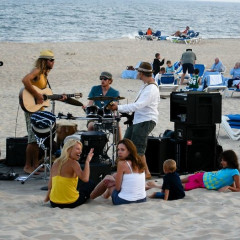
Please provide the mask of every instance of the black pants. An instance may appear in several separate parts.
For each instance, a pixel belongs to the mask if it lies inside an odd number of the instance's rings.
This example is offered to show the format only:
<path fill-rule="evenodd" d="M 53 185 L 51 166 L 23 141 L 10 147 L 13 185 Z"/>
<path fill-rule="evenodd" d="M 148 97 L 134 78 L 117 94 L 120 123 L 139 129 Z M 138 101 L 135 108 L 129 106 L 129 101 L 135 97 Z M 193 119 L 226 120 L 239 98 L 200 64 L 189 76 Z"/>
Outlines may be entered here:
<path fill-rule="evenodd" d="M 68 204 L 58 204 L 51 201 L 50 202 L 50 203 L 53 208 L 57 207 L 62 208 L 74 208 L 85 203 L 90 197 L 91 192 L 92 192 L 95 187 L 95 183 L 93 181 L 89 180 L 89 182 L 83 183 L 81 183 L 81 185 L 79 180 L 77 188 L 79 192 L 79 197 L 74 203 Z"/>

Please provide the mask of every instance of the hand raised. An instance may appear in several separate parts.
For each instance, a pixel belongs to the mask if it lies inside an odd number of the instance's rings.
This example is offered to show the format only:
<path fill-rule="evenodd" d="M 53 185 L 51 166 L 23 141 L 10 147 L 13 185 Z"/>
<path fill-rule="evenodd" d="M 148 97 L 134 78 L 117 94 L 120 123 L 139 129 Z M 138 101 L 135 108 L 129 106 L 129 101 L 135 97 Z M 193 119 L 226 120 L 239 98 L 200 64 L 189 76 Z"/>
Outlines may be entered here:
<path fill-rule="evenodd" d="M 94 153 L 94 148 L 91 148 L 86 159 L 86 163 L 87 161 L 90 162 L 94 154 L 93 151 Z"/>

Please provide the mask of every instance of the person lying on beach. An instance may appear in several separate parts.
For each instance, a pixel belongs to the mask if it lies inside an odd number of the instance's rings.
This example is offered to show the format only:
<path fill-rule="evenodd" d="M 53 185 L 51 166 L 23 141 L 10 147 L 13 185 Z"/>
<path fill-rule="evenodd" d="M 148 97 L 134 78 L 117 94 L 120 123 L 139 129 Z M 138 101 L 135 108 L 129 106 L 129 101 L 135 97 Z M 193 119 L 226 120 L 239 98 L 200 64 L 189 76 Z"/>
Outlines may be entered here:
<path fill-rule="evenodd" d="M 118 158 L 117 159 L 117 172 L 112 175 L 107 175 L 96 187 L 92 192 L 90 196 L 91 199 L 95 199 L 103 194 L 103 197 L 106 198 L 112 197 L 112 203 L 115 205 L 135 203 L 146 202 L 145 179 L 144 165 L 138 155 L 136 147 L 131 140 L 125 138 L 119 141 L 117 147 Z"/>
<path fill-rule="evenodd" d="M 186 191 L 198 188 L 205 188 L 211 190 L 217 190 L 221 192 L 228 190 L 235 192 L 239 192 L 240 191 L 239 174 L 239 166 L 238 159 L 236 153 L 232 150 L 226 150 L 228 151 L 224 151 L 221 155 L 221 161 L 222 169 L 216 172 L 199 172 L 189 176 L 183 179 L 181 179 L 183 186 Z"/>
<path fill-rule="evenodd" d="M 82 143 L 74 139 L 69 139 L 64 145 L 60 157 L 55 160 L 52 166 L 48 186 L 48 191 L 46 195 L 44 202 L 48 202 L 50 200 L 51 207 L 68 208 L 74 208 L 86 202 L 95 186 L 93 182 L 89 181 L 90 172 L 90 168 L 89 164 L 94 154 L 94 149 L 91 149 L 86 159 L 85 164 L 84 170 L 82 170 L 80 165 L 77 161 L 80 157 L 82 150 Z M 79 179 L 83 181 L 83 183 L 79 185 Z"/>
<path fill-rule="evenodd" d="M 160 198 L 166 200 L 174 200 L 181 199 L 185 197 L 185 193 L 179 176 L 176 172 L 176 162 L 171 159 L 167 159 L 169 160 L 164 161 L 163 168 L 165 175 L 163 178 L 163 185 L 157 185 L 155 182 L 151 181 L 146 184 L 146 188 L 147 190 L 151 188 L 160 188 L 162 192 L 155 192 L 148 196 L 151 198 Z"/>
<path fill-rule="evenodd" d="M 179 37 L 187 37 L 188 32 L 190 29 L 190 28 L 188 25 L 185 30 L 181 32 L 182 31 L 177 30 L 179 31 L 177 31 L 173 34 L 172 35 L 172 36 Z"/>

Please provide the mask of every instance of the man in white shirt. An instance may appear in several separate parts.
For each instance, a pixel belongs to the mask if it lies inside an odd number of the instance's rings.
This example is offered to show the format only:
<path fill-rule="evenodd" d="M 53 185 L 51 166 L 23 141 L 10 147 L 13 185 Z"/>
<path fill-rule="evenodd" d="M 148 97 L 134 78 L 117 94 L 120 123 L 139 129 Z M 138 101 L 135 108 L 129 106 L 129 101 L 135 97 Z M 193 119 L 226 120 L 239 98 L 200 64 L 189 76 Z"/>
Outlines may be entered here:
<path fill-rule="evenodd" d="M 110 106 L 111 110 L 117 110 L 122 113 L 134 112 L 133 124 L 128 127 L 125 133 L 124 139 L 125 138 L 132 140 L 136 147 L 139 155 L 145 166 L 145 173 L 147 179 L 152 178 L 148 168 L 146 160 L 145 153 L 147 145 L 148 136 L 157 124 L 158 120 L 158 104 L 160 100 L 160 96 L 158 87 L 155 82 L 154 78 L 152 78 L 152 72 L 153 72 L 151 64 L 146 62 L 142 62 L 137 70 L 138 70 L 138 74 L 137 78 L 143 81 L 143 85 L 134 103 L 127 104 L 123 105 L 119 105 L 115 102 Z"/>

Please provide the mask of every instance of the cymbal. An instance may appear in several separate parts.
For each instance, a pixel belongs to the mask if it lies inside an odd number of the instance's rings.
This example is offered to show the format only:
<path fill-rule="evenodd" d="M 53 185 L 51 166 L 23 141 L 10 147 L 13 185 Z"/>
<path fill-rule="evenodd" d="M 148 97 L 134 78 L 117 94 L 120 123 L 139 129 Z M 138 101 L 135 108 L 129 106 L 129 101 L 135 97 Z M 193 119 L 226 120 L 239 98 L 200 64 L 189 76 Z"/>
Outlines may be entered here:
<path fill-rule="evenodd" d="M 76 106 L 83 106 L 83 104 L 79 101 L 72 98 L 67 98 L 65 101 L 65 103 Z"/>
<path fill-rule="evenodd" d="M 106 96 L 95 96 L 97 97 L 92 97 L 88 98 L 88 100 L 101 101 L 110 100 L 108 101 L 118 100 L 122 100 L 126 98 L 124 97 L 119 97 L 121 96 L 116 97 Z"/>

